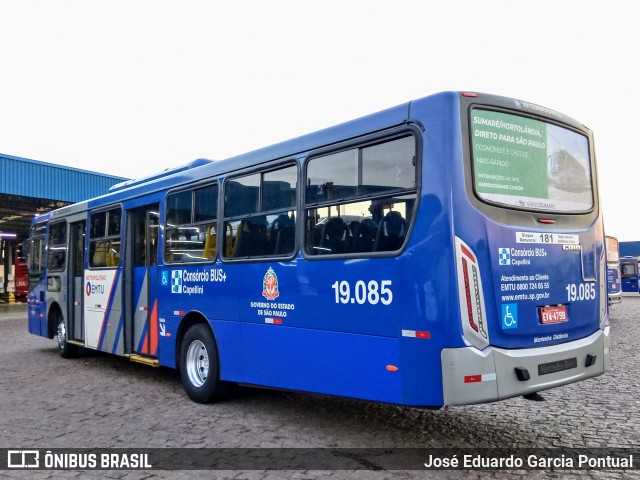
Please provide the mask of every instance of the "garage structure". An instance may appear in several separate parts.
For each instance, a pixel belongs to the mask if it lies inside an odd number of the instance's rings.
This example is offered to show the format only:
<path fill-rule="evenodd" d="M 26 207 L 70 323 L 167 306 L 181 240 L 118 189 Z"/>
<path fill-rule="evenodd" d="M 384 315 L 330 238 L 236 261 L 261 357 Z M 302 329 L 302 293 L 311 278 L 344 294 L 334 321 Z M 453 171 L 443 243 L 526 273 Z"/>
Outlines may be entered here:
<path fill-rule="evenodd" d="M 28 237 L 31 220 L 36 215 L 57 208 L 107 193 L 110 187 L 128 179 L 121 177 L 113 176 L 4 154 L 0 154 L 0 253 L 2 261 L 0 263 L 0 291 L 5 301 L 10 300 L 9 294 L 14 292 L 14 249 Z"/>

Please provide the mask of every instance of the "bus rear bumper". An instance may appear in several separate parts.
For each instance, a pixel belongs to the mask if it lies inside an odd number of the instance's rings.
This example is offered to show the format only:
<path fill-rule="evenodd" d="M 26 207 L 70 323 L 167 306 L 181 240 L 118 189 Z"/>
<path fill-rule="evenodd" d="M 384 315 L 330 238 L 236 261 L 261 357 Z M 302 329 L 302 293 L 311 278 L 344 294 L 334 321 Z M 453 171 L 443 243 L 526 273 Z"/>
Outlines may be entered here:
<path fill-rule="evenodd" d="M 450 349 L 443 349 L 441 356 L 442 362 L 444 405 L 464 405 L 490 402 L 528 394 L 601 375 L 609 368 L 609 326 L 585 338 L 567 343 L 550 346 L 525 349 L 505 349 L 494 347 L 488 347 L 481 351 L 473 347 Z"/>
<path fill-rule="evenodd" d="M 622 292 L 614 294 L 609 294 L 608 297 L 608 301 L 610 305 L 620 303 L 622 300 Z"/>

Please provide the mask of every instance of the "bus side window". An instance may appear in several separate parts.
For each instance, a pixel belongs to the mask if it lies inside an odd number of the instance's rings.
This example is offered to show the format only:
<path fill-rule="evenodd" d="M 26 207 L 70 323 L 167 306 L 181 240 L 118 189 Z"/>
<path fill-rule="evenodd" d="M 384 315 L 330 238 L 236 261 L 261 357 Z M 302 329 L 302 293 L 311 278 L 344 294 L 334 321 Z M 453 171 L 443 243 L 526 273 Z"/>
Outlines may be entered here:
<path fill-rule="evenodd" d="M 305 193 L 305 241 L 306 253 L 310 255 L 337 255 L 368 256 L 377 252 L 398 252 L 404 245 L 417 198 L 416 139 L 410 132 L 399 136 L 316 157 L 311 157 L 306 164 Z"/>
<path fill-rule="evenodd" d="M 91 214 L 90 225 L 91 225 L 90 236 L 89 263 L 90 267 L 117 267 L 120 263 L 120 250 L 121 246 L 120 233 L 120 227 L 121 215 L 120 206 L 109 210 Z"/>
<path fill-rule="evenodd" d="M 234 259 L 245 259 L 261 257 L 286 256 L 293 254 L 296 246 L 295 225 L 295 215 L 297 184 L 297 166 L 292 164 L 282 166 L 234 178 L 225 183 L 224 198 L 225 236 L 223 253 L 225 258 Z"/>
<path fill-rule="evenodd" d="M 218 186 L 216 182 L 202 187 L 170 193 L 166 201 L 167 208 L 164 242 L 164 258 L 166 263 L 187 263 L 209 261 L 216 259 L 217 249 L 217 214 Z"/>

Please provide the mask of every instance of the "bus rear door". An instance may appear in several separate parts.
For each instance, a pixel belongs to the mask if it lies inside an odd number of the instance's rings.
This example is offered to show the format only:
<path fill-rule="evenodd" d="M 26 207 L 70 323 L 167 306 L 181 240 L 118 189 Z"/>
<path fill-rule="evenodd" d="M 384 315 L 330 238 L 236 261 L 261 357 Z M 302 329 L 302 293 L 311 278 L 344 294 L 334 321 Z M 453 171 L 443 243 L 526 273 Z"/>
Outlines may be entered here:
<path fill-rule="evenodd" d="M 159 204 L 153 204 L 127 211 L 127 225 L 125 237 L 126 246 L 125 279 L 125 352 L 134 355 L 133 360 L 150 363 L 144 360 L 149 357 L 157 357 L 158 349 L 158 325 L 156 280 L 157 268 L 159 212 Z"/>

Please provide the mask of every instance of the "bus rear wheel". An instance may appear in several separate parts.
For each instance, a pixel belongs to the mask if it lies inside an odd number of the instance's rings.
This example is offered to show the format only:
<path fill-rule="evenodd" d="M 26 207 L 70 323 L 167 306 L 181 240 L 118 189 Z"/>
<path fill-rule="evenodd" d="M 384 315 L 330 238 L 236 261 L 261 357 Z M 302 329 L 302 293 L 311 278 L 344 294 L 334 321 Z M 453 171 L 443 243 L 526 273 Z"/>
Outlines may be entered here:
<path fill-rule="evenodd" d="M 224 398 L 228 392 L 228 384 L 219 379 L 219 370 L 218 353 L 214 337 L 210 329 L 205 324 L 195 324 L 188 329 L 181 343 L 180 356 L 180 373 L 183 386 L 190 399 L 198 403 L 209 403 Z"/>

